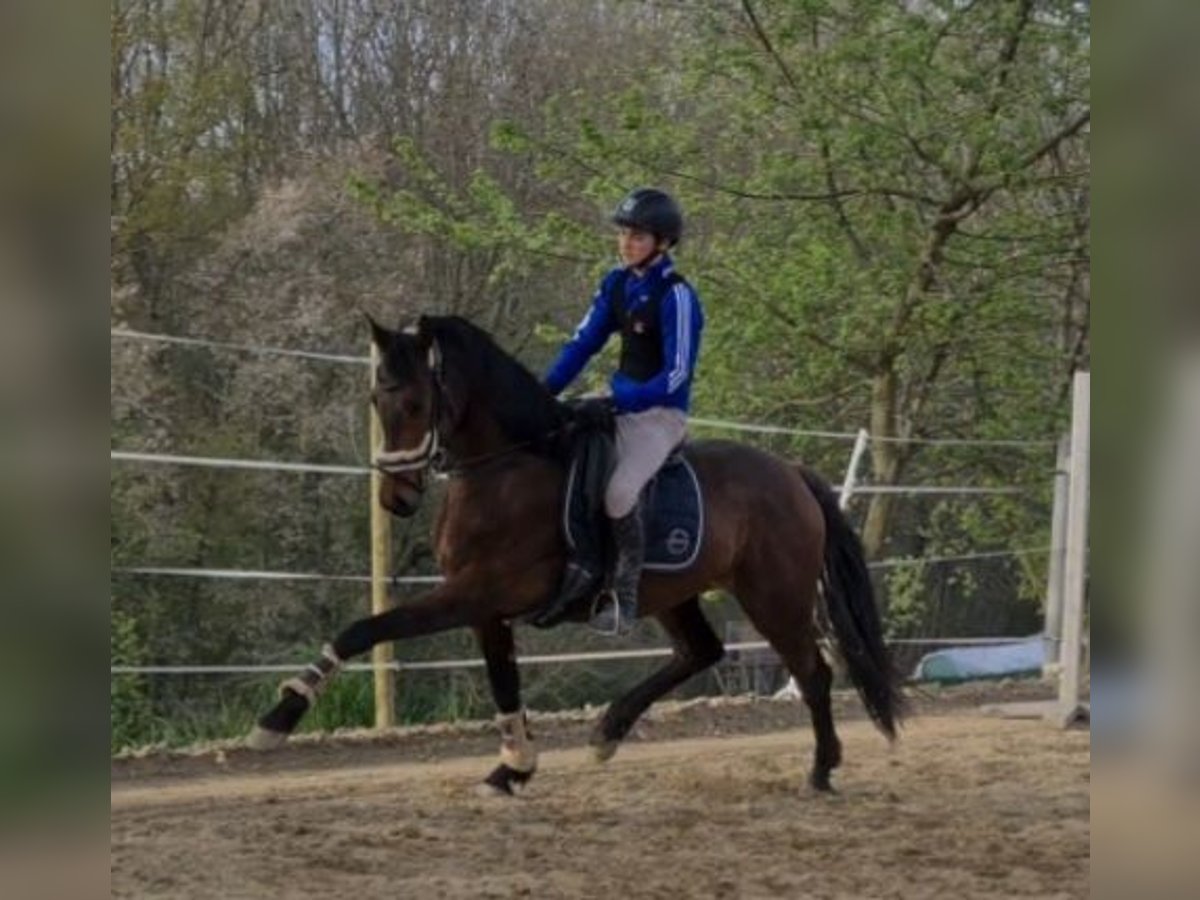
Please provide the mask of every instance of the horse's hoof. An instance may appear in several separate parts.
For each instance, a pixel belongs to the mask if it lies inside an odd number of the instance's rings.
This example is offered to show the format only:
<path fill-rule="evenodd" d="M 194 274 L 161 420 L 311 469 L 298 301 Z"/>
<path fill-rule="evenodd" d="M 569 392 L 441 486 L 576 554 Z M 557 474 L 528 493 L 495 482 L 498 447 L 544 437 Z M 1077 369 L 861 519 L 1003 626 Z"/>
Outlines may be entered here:
<path fill-rule="evenodd" d="M 508 799 L 514 796 L 512 790 L 508 789 L 492 784 L 485 780 L 475 785 L 473 791 L 475 796 L 482 799 L 491 799 L 495 798 Z"/>
<path fill-rule="evenodd" d="M 479 794 L 483 796 L 513 796 L 515 792 L 514 788 L 520 790 L 532 779 L 535 770 L 523 772 L 502 763 L 491 772 L 480 786 L 482 788 L 491 789 L 492 794 Z"/>
<path fill-rule="evenodd" d="M 276 749 L 282 746 L 288 739 L 288 734 L 283 732 L 275 731 L 256 725 L 246 739 L 247 746 L 251 749 L 261 751 L 267 751 Z"/>
<path fill-rule="evenodd" d="M 825 794 L 836 794 L 836 790 L 832 787 L 829 772 L 824 772 L 812 771 L 809 777 L 809 785 L 814 792 Z"/>
<path fill-rule="evenodd" d="M 591 742 L 591 747 L 594 759 L 598 763 L 603 764 L 610 760 L 616 753 L 620 742 L 615 740 L 599 740 Z"/>

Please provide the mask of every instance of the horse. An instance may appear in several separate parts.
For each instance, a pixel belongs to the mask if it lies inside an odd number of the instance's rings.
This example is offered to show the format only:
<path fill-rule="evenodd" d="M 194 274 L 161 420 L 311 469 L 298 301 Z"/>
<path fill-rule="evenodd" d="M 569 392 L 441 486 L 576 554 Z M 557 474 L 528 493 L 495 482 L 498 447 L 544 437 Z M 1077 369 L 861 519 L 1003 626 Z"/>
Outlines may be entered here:
<path fill-rule="evenodd" d="M 281 685 L 278 702 L 258 720 L 247 741 L 258 750 L 281 746 L 343 663 L 378 644 L 465 627 L 473 629 L 485 663 L 501 736 L 500 761 L 480 787 L 505 795 L 526 784 L 535 772 L 537 756 L 521 700 L 512 624 L 542 609 L 556 595 L 568 553 L 560 520 L 566 471 L 560 438 L 571 422 L 568 408 L 550 395 L 537 378 L 476 325 L 455 316 L 422 316 L 413 327 L 393 331 L 368 318 L 380 359 L 371 400 L 383 429 L 383 444 L 372 462 L 383 473 L 377 500 L 394 515 L 407 518 L 418 510 L 435 468 L 447 474 L 447 488 L 432 534 L 443 582 L 423 597 L 353 623 L 323 648 L 321 658 Z M 699 478 L 705 502 L 702 550 L 688 568 L 672 573 L 644 572 L 639 587 L 639 616 L 656 618 L 674 645 L 670 661 L 608 706 L 589 739 L 597 760 L 608 761 L 644 711 L 667 692 L 724 658 L 724 646 L 701 611 L 700 594 L 715 587 L 731 594 L 798 683 L 811 717 L 816 742 L 808 782 L 815 791 L 832 791 L 831 773 L 843 759 L 831 712 L 832 670 L 820 651 L 817 606 L 820 597 L 846 667 L 870 718 L 889 741 L 895 740 L 904 705 L 899 677 L 887 650 L 860 539 L 845 518 L 829 485 L 813 472 L 760 449 L 724 440 L 687 441 L 681 449 Z"/>

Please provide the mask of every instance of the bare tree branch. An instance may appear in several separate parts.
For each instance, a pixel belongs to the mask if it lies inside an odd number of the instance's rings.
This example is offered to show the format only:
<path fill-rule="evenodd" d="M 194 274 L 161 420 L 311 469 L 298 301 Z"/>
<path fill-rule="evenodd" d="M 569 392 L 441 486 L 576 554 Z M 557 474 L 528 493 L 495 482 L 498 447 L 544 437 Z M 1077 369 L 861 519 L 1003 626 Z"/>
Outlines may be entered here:
<path fill-rule="evenodd" d="M 665 175 L 688 181 L 725 194 L 741 198 L 781 202 L 827 202 L 844 198 L 864 196 L 889 197 L 909 200 L 915 203 L 936 207 L 940 202 L 935 198 L 902 188 L 888 186 L 844 188 L 833 187 L 825 192 L 768 192 L 754 191 L 717 182 L 673 168 L 656 166 L 648 160 L 638 159 L 639 164 Z"/>
<path fill-rule="evenodd" d="M 760 22 L 749 0 L 742 0 L 741 5 L 754 31 L 757 38 L 765 50 L 775 63 L 793 91 L 798 95 L 802 95 L 799 84 L 788 66 L 773 45 Z"/>
<path fill-rule="evenodd" d="M 1029 168 L 1050 153 L 1054 151 L 1065 141 L 1072 137 L 1090 122 L 1090 106 L 1088 109 L 1062 127 L 1059 131 L 1047 138 L 1043 143 L 1024 158 L 1018 166 L 1018 170 Z"/>

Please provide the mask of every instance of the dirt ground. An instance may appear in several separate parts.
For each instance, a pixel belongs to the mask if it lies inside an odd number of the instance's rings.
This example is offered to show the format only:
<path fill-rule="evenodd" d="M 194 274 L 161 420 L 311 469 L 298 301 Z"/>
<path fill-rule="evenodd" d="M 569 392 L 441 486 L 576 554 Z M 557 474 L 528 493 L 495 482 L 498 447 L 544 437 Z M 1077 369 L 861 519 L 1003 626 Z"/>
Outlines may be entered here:
<path fill-rule="evenodd" d="M 251 756 L 232 745 L 113 761 L 111 804 L 111 872 L 113 897 L 228 898 L 588 898 L 1081 897 L 1088 895 L 1090 754 L 1087 730 L 1061 731 L 1043 723 L 986 716 L 961 697 L 926 703 L 892 748 L 862 719 L 838 722 L 846 753 L 835 796 L 815 796 L 804 785 L 813 740 L 800 703 L 685 703 L 654 718 L 603 767 L 578 743 L 593 715 L 535 720 L 535 734 L 546 739 L 538 774 L 521 797 L 510 799 L 480 797 L 474 788 L 494 763 L 496 737 L 473 727 L 430 729 L 382 740 L 314 739 L 277 754 Z"/>

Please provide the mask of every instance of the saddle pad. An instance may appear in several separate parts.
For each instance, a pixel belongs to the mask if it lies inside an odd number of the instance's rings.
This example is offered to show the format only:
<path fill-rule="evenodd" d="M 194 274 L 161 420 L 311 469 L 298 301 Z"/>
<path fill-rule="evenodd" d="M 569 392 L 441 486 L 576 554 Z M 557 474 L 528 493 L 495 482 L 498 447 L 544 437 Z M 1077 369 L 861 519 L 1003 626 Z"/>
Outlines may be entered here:
<path fill-rule="evenodd" d="M 646 540 L 644 568 L 653 571 L 676 571 L 689 567 L 696 559 L 700 551 L 704 526 L 702 488 L 691 464 L 682 454 L 674 454 L 643 490 L 641 510 Z M 567 541 L 573 552 L 584 558 L 607 560 L 609 553 L 607 525 L 603 517 L 602 500 L 590 499 L 581 487 L 582 478 L 578 476 L 579 460 L 572 462 L 567 483 L 567 497 L 564 506 L 564 527 Z"/>

